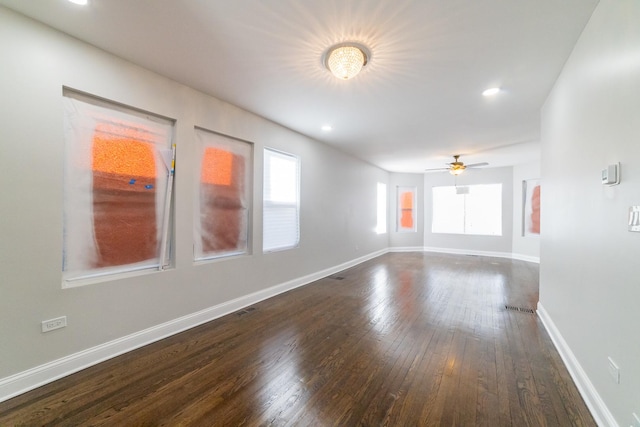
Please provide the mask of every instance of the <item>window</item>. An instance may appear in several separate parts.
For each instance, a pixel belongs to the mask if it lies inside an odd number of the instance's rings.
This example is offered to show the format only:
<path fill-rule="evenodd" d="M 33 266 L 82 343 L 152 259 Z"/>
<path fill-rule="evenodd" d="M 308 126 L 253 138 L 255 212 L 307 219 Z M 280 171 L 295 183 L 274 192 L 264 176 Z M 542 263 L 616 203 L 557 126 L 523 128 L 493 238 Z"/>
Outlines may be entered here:
<path fill-rule="evenodd" d="M 387 193 L 386 184 L 382 183 L 377 183 L 377 217 L 376 234 L 383 234 L 387 232 Z"/>
<path fill-rule="evenodd" d="M 163 267 L 168 265 L 169 239 L 170 192 L 173 178 L 173 152 L 171 148 L 173 125 L 171 121 L 106 103 L 69 91 L 65 91 L 64 106 L 66 155 L 65 160 L 63 276 L 68 286 L 73 280 L 128 271 Z"/>
<path fill-rule="evenodd" d="M 417 230 L 416 223 L 416 187 L 397 187 L 397 232 L 414 232 Z"/>
<path fill-rule="evenodd" d="M 433 203 L 432 233 L 470 234 L 475 235 L 491 235 L 498 236 L 502 235 L 502 184 L 489 184 L 485 185 L 474 185 L 462 187 L 432 187 Z"/>
<path fill-rule="evenodd" d="M 299 241 L 299 175 L 300 163 L 298 157 L 269 149 L 264 149 L 264 181 L 263 204 L 263 251 L 274 251 L 292 248 L 298 245 Z"/>
<path fill-rule="evenodd" d="M 209 259 L 215 257 L 247 253 L 249 192 L 246 188 L 250 180 L 251 162 L 251 144 L 201 129 L 195 129 L 199 152 L 199 158 L 197 207 L 194 211 L 194 256 L 196 260 Z"/>

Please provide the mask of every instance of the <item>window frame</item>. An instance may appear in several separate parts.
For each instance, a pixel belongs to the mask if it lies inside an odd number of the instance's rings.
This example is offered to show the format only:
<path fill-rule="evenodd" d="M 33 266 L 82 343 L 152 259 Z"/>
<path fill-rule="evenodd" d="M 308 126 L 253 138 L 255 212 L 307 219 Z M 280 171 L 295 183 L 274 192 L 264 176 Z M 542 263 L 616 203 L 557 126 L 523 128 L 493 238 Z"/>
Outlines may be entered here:
<path fill-rule="evenodd" d="M 413 186 L 396 186 L 397 197 L 396 222 L 396 232 L 401 233 L 410 233 L 417 232 L 417 220 L 418 216 L 417 203 L 417 187 Z M 403 203 L 402 196 L 407 193 L 411 193 L 412 203 L 411 211 L 412 227 L 403 227 L 401 222 L 403 215 Z"/>
<path fill-rule="evenodd" d="M 174 256 L 173 197 L 173 180 L 175 168 L 175 120 L 69 88 L 63 86 L 62 97 L 64 112 L 64 192 L 63 217 L 62 288 L 69 288 L 161 271 L 173 267 Z M 93 213 L 95 192 L 100 190 L 92 183 L 97 170 L 94 163 L 96 137 L 99 127 L 107 124 L 123 134 L 138 129 L 149 129 L 150 135 L 156 132 L 158 138 L 150 142 L 153 152 L 156 174 L 154 179 L 155 229 L 157 244 L 154 257 L 141 261 L 109 264 L 105 266 L 97 266 L 92 260 L 102 244 L 96 239 L 95 218 Z M 135 186 L 139 183 L 133 179 L 128 183 Z"/>
<path fill-rule="evenodd" d="M 199 155 L 198 159 L 197 172 L 195 177 L 194 216 L 193 237 L 194 241 L 193 256 L 195 264 L 230 257 L 251 255 L 252 237 L 253 185 L 254 143 L 194 125 L 194 135 L 197 142 Z M 241 200 L 245 203 L 242 227 L 239 238 L 244 240 L 244 249 L 224 251 L 203 251 L 202 236 L 200 230 L 203 224 L 199 224 L 202 212 L 202 184 L 201 179 L 203 158 L 207 147 L 220 149 L 224 146 L 234 146 L 234 154 L 244 154 L 245 159 L 243 179 L 244 191 Z M 205 137 L 210 139 L 204 141 Z"/>

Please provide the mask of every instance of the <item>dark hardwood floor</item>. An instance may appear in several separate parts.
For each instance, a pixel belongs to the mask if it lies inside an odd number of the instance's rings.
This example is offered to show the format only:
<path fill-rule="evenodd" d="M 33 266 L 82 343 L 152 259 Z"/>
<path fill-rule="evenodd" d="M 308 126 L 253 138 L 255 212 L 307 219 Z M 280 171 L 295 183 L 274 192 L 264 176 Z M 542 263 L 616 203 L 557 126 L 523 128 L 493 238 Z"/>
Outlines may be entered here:
<path fill-rule="evenodd" d="M 594 426 L 594 422 L 536 314 L 508 309 L 504 306 L 535 309 L 538 296 L 538 265 L 496 258 L 420 253 L 390 253 L 316 282 L 90 368 L 0 404 L 0 426 L 25 425 L 140 425 L 157 426 L 190 425 L 216 426 L 259 425 L 332 426 Z"/>

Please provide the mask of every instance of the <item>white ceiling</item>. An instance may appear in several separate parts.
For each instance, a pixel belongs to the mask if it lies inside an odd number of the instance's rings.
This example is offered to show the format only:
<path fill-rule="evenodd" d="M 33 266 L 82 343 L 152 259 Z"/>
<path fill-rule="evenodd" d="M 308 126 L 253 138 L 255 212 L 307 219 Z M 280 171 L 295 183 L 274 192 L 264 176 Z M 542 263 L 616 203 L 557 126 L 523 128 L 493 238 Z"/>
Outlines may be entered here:
<path fill-rule="evenodd" d="M 598 0 L 103 0 L 91 0 L 84 8 L 62 0 L 0 0 L 1 4 L 137 64 L 343 150 L 390 171 L 421 172 L 427 168 L 443 167 L 453 154 L 462 154 L 465 163 L 489 162 L 491 167 L 523 163 L 539 158 L 539 111 Z M 332 44 L 354 40 L 369 47 L 373 57 L 360 75 L 349 81 L 336 80 L 322 65 L 322 55 Z M 505 90 L 493 99 L 483 97 L 480 92 L 495 85 Z M 335 129 L 327 134 L 319 128 L 328 123 Z"/>

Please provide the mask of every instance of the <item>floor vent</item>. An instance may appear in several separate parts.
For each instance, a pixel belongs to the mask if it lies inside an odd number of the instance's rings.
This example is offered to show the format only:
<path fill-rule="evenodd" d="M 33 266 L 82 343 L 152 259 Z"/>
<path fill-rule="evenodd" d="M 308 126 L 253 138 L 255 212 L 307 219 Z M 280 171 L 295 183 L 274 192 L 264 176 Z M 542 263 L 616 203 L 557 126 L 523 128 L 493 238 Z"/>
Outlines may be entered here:
<path fill-rule="evenodd" d="M 535 310 L 533 309 L 520 307 L 508 305 L 505 305 L 505 309 L 507 310 L 521 312 L 532 314 L 535 314 Z"/>
<path fill-rule="evenodd" d="M 345 278 L 341 276 L 329 276 L 330 279 L 337 280 L 342 280 Z"/>
<path fill-rule="evenodd" d="M 244 309 L 237 312 L 236 311 L 236 315 L 241 316 L 246 314 L 255 310 L 255 307 L 250 307 L 245 309 Z"/>

